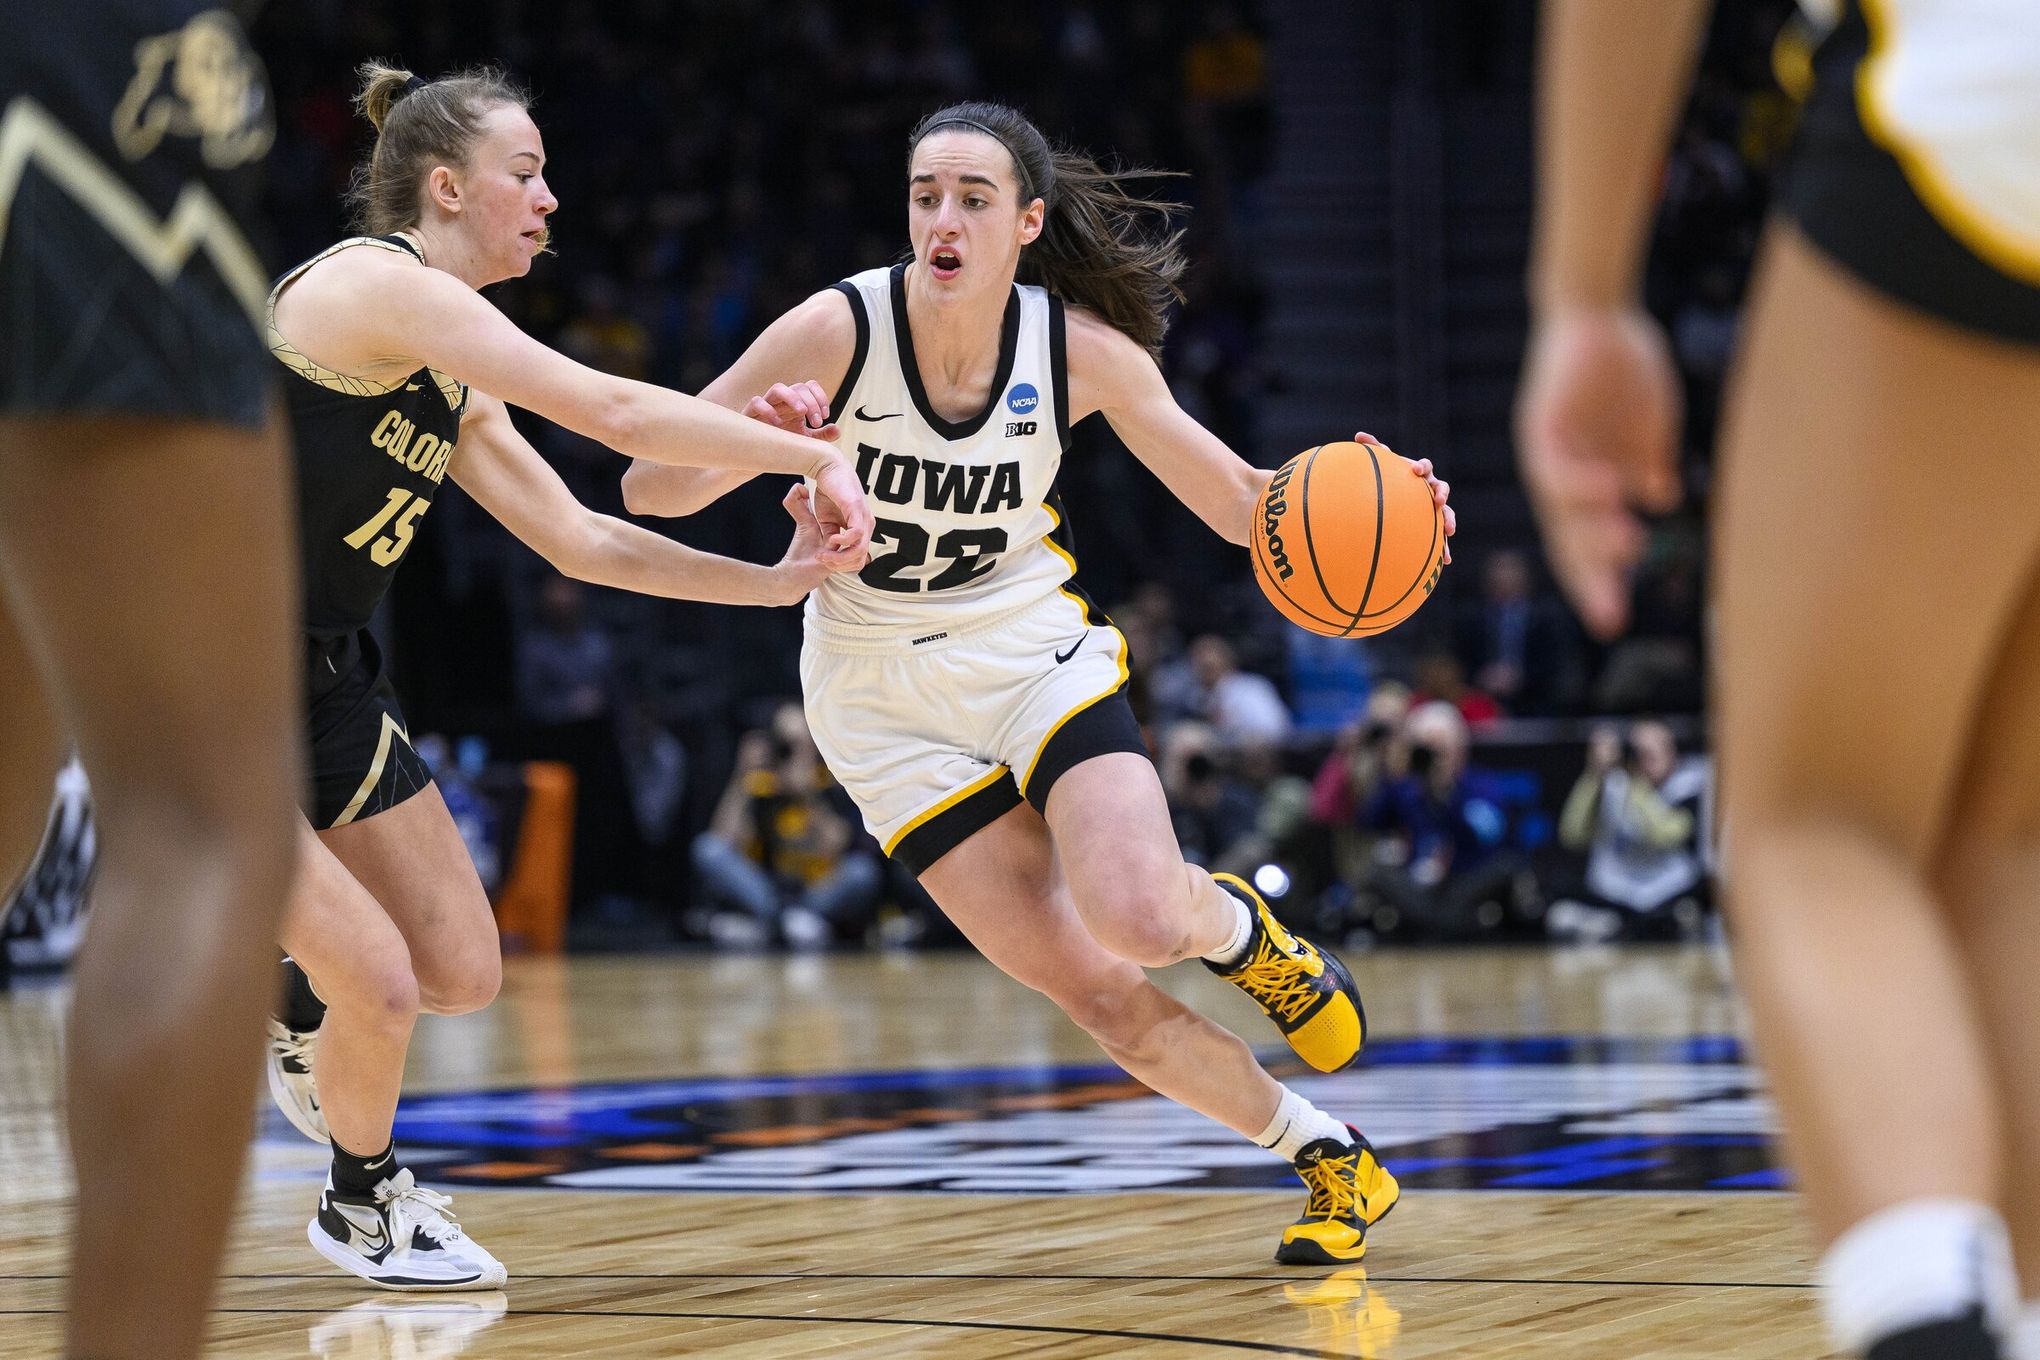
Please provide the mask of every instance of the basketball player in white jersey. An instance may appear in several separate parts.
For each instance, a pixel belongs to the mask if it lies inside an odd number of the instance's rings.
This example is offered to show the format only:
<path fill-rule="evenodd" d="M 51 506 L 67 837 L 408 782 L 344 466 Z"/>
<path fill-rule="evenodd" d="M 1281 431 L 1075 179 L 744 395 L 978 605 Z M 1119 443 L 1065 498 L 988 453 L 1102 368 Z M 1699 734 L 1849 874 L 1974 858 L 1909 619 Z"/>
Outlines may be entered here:
<path fill-rule="evenodd" d="M 2040 830 L 2040 62 L 2040 23 L 2023 0 L 1829 0 L 1804 7 L 1824 29 L 1763 253 L 1725 417 L 1715 493 L 1714 705 L 1723 776 L 1725 903 L 1735 924 L 1738 971 L 1821 1256 L 1826 1310 L 1836 1346 L 1878 1360 L 2040 1360 Z M 1531 283 L 1537 322 L 1519 414 L 1521 456 L 1555 566 L 1587 622 L 1606 636 L 1626 622 L 1627 568 L 1644 539 L 1629 507 L 1676 499 L 1677 382 L 1663 338 L 1636 297 L 1664 150 L 1706 22 L 1703 0 L 1553 0 L 1545 14 L 1539 240 Z"/>
<path fill-rule="evenodd" d="M 818 746 L 889 855 L 905 863 L 970 940 L 1008 974 L 1048 995 L 1139 1080 L 1291 1160 L 1311 1191 L 1304 1216 L 1286 1231 L 1275 1256 L 1285 1263 L 1346 1263 L 1363 1255 L 1367 1228 L 1393 1206 L 1399 1190 L 1360 1133 L 1276 1083 L 1240 1039 L 1160 991 L 1142 971 L 1197 956 L 1260 1003 L 1299 1054 L 1322 1071 L 1350 1064 L 1365 1038 L 1359 997 L 1339 961 L 1286 931 L 1246 883 L 1183 862 L 1158 778 L 1126 700 L 1127 641 L 1073 584 L 1073 541 L 1053 484 L 1072 423 L 1102 411 L 1134 454 L 1227 541 L 1246 544 L 1253 505 L 1272 474 L 1249 466 L 1177 407 L 1155 361 L 1182 255 L 1146 228 L 1156 211 L 1088 158 L 1052 149 L 1019 113 L 975 102 L 931 114 L 912 134 L 908 186 L 911 262 L 854 276 L 781 317 L 703 396 L 826 433 L 833 420 L 877 515 L 868 565 L 825 582 L 809 599 L 801 675 Z M 689 514 L 742 480 L 724 474 L 675 475 L 641 462 L 625 475 L 626 503 L 640 513 Z"/>

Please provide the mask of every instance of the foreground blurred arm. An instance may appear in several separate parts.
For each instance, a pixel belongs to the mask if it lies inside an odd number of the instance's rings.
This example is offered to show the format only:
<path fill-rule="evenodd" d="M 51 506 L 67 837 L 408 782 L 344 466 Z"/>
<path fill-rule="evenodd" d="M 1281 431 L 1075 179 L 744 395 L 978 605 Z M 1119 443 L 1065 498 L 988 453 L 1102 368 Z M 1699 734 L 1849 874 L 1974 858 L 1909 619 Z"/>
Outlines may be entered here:
<path fill-rule="evenodd" d="M 1677 503 L 1676 447 L 1680 418 L 1679 388 L 1664 336 L 1638 303 L 1638 285 L 1671 129 L 1681 109 L 1711 2 L 1703 0 L 1547 0 L 1543 10 L 1538 103 L 1538 208 L 1529 283 L 1534 324 L 1515 421 L 1519 461 L 1553 570 L 1589 629 L 1604 638 L 1628 623 L 1628 575 L 1644 543 L 1635 509 L 1667 510 Z"/>

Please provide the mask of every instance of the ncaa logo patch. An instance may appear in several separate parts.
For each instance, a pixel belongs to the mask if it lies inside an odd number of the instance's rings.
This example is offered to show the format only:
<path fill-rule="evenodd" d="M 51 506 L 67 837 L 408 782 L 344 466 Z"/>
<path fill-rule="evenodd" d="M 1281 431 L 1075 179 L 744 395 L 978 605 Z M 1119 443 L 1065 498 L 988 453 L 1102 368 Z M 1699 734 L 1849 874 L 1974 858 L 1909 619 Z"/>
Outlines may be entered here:
<path fill-rule="evenodd" d="M 1011 411 L 1017 414 L 1026 414 L 1035 410 L 1039 403 L 1039 395 L 1037 390 L 1032 384 L 1020 383 L 1011 388 L 1007 396 L 1007 403 Z"/>

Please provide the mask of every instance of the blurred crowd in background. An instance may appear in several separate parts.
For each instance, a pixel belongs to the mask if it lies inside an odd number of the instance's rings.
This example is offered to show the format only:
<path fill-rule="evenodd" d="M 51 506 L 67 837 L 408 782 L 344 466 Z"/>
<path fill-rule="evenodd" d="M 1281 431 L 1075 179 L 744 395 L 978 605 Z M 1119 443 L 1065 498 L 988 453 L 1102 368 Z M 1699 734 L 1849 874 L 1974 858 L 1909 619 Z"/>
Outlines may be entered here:
<path fill-rule="evenodd" d="M 1502 540 L 1467 522 L 1437 595 L 1412 623 L 1377 641 L 1325 640 L 1289 627 L 1261 602 L 1241 553 L 1190 522 L 1095 419 L 1080 427 L 1062 475 L 1086 585 L 1131 640 L 1134 695 L 1190 858 L 1250 876 L 1291 916 L 1333 934 L 1401 939 L 1667 937 L 1705 929 L 1708 897 L 1702 610 L 1707 449 L 1771 171 L 1793 116 L 1772 67 L 1789 0 L 1723 4 L 1693 101 L 1669 161 L 1647 299 L 1669 328 L 1688 393 L 1689 510 L 1657 524 L 1637 587 L 1635 629 L 1612 647 L 1590 643 L 1551 588 L 1532 539 Z M 1191 267 L 1162 363 L 1180 402 L 1252 463 L 1273 467 L 1296 450 L 1263 447 L 1256 418 L 1271 402 L 1303 401 L 1261 357 L 1258 264 L 1273 109 L 1266 12 L 1257 0 L 1067 0 L 1014 9 L 951 0 L 438 4 L 313 0 L 266 7 L 255 34 L 271 68 L 281 118 L 269 196 L 279 268 L 345 233 L 341 196 L 370 131 L 350 110 L 354 60 L 381 55 L 428 76 L 496 60 L 531 88 L 556 196 L 555 255 L 489 295 L 522 326 L 594 366 L 693 392 L 704 385 L 772 318 L 835 278 L 903 256 L 905 131 L 928 109 L 967 96 L 1015 103 L 1054 137 L 1118 162 L 1189 172 L 1153 188 L 1184 205 Z M 487 870 L 503 836 L 479 790 L 492 763 L 564 759 L 579 775 L 574 939 L 588 946 L 696 940 L 732 947 L 910 942 L 944 937 L 938 913 L 878 852 L 816 756 L 797 703 L 798 614 L 662 602 L 564 581 L 448 485 L 381 621 L 415 731 L 447 734 L 427 746 Z M 769 561 L 784 547 L 777 488 L 758 484 L 665 531 L 703 548 Z M 519 422 L 587 504 L 621 514 L 621 458 L 522 413 Z M 1472 29 L 1511 0 L 1451 0 Z M 1325 412 L 1329 438 L 1367 423 L 1367 412 Z"/>

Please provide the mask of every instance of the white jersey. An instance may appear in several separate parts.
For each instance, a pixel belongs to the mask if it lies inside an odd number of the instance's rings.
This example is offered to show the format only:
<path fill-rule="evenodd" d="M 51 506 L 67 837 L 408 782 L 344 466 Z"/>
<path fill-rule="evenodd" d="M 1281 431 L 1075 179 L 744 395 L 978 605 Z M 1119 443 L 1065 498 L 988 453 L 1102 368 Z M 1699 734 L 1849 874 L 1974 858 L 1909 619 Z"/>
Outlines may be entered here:
<path fill-rule="evenodd" d="M 1949 231 L 1992 265 L 2029 282 L 2040 283 L 2040 22 L 2031 0 L 1802 0 L 1802 9 L 1817 26 L 1830 29 L 1860 18 L 1867 30 L 1867 50 L 1855 84 L 1859 118 L 1872 140 L 1896 156 L 1914 190 Z"/>
<path fill-rule="evenodd" d="M 809 617 L 870 629 L 926 629 L 1020 608 L 1061 587 L 1076 569 L 1054 485 L 1068 434 L 1066 351 L 1062 303 L 1039 287 L 1014 284 L 1004 318 L 997 366 L 986 408 L 962 422 L 945 421 L 928 403 L 906 317 L 904 265 L 862 272 L 839 284 L 856 314 L 856 352 L 831 414 L 843 431 L 839 447 L 855 466 L 876 518 L 871 561 L 860 573 L 832 575 L 809 597 Z"/>

